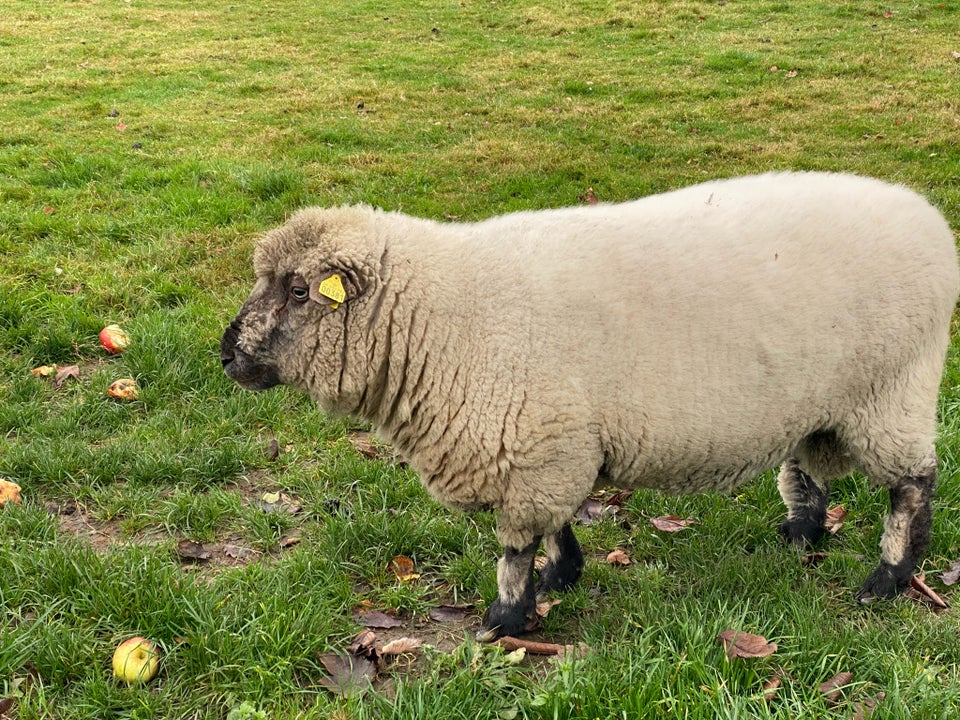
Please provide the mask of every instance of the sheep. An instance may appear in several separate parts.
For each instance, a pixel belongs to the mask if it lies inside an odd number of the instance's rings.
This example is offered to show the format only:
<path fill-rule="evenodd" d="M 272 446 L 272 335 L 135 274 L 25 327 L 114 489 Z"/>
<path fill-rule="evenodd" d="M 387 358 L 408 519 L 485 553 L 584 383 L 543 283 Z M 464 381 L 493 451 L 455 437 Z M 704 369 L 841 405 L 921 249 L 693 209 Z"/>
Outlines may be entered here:
<path fill-rule="evenodd" d="M 539 594 L 567 589 L 579 579 L 585 560 L 569 523 L 584 498 L 601 486 L 654 488 L 670 493 L 725 491 L 780 465 L 777 485 L 788 511 L 779 531 L 795 545 L 813 544 L 822 536 L 830 481 L 858 469 L 889 491 L 891 510 L 884 523 L 879 562 L 856 595 L 861 602 L 893 597 L 906 586 L 929 541 L 937 459 L 935 448 L 937 397 L 958 289 L 957 254 L 951 230 L 938 212 L 913 191 L 858 176 L 822 173 L 775 173 L 706 183 L 629 202 L 512 213 L 474 223 L 437 222 L 361 206 L 301 210 L 260 240 L 254 252 L 255 286 L 220 342 L 225 373 L 246 389 L 262 390 L 280 383 L 306 391 L 328 413 L 365 420 L 408 459 L 432 497 L 453 508 L 497 512 L 497 536 L 504 549 L 497 566 L 498 598 L 487 608 L 477 639 L 522 633 Z M 541 540 L 548 560 L 535 580 L 533 565 Z"/>

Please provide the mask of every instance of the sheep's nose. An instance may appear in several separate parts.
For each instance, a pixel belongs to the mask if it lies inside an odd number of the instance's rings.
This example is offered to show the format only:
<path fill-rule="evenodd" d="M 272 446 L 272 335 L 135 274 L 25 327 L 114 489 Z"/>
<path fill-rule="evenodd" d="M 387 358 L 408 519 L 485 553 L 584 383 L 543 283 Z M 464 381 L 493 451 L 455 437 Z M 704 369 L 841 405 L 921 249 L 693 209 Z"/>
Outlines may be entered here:
<path fill-rule="evenodd" d="M 226 367 L 235 360 L 236 355 L 235 350 L 240 332 L 240 325 L 235 319 L 225 330 L 221 340 L 220 349 L 220 358 L 223 366 Z"/>

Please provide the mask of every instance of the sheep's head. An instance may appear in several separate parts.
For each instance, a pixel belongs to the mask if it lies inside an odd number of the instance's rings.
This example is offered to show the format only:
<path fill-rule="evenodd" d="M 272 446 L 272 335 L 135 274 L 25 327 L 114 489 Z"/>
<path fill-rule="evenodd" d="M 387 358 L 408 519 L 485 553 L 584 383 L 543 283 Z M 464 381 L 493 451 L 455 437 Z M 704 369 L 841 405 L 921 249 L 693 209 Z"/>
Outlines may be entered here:
<path fill-rule="evenodd" d="M 337 211 L 307 210 L 298 214 L 286 225 L 267 234 L 258 244 L 253 258 L 257 281 L 248 299 L 223 334 L 220 354 L 225 373 L 247 390 L 262 390 L 281 384 L 305 390 L 327 409 L 338 410 L 350 402 L 349 396 L 359 391 L 356 380 L 364 375 L 363 368 L 345 366 L 350 362 L 347 343 L 359 340 L 350 330 L 356 305 L 366 299 L 374 280 L 362 247 L 346 249 L 351 237 L 366 229 L 364 222 L 338 222 L 351 213 L 362 219 L 369 217 L 354 207 Z M 341 232 L 341 223 L 348 229 Z"/>

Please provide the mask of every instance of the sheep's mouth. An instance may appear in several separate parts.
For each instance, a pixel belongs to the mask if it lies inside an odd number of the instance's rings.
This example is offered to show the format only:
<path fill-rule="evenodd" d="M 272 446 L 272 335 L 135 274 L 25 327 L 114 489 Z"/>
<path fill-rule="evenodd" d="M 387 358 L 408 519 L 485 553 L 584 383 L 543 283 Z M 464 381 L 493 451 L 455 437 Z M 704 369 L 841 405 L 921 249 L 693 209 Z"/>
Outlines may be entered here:
<path fill-rule="evenodd" d="M 235 347 L 230 346 L 229 329 L 222 342 L 220 357 L 225 374 L 245 389 L 255 391 L 265 390 L 280 384 L 280 379 L 276 371 L 273 367 L 259 363 Z"/>

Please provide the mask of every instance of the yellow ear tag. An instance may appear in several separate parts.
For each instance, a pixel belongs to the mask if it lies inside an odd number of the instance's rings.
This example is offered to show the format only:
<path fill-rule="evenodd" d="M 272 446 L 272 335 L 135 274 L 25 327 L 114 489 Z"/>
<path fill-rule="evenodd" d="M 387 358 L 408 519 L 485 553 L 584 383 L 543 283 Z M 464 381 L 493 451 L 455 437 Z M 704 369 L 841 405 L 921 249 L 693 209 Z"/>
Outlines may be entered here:
<path fill-rule="evenodd" d="M 335 309 L 346 299 L 346 293 L 339 275 L 334 274 L 319 283 L 318 292 L 322 295 L 334 301 L 330 306 Z"/>

